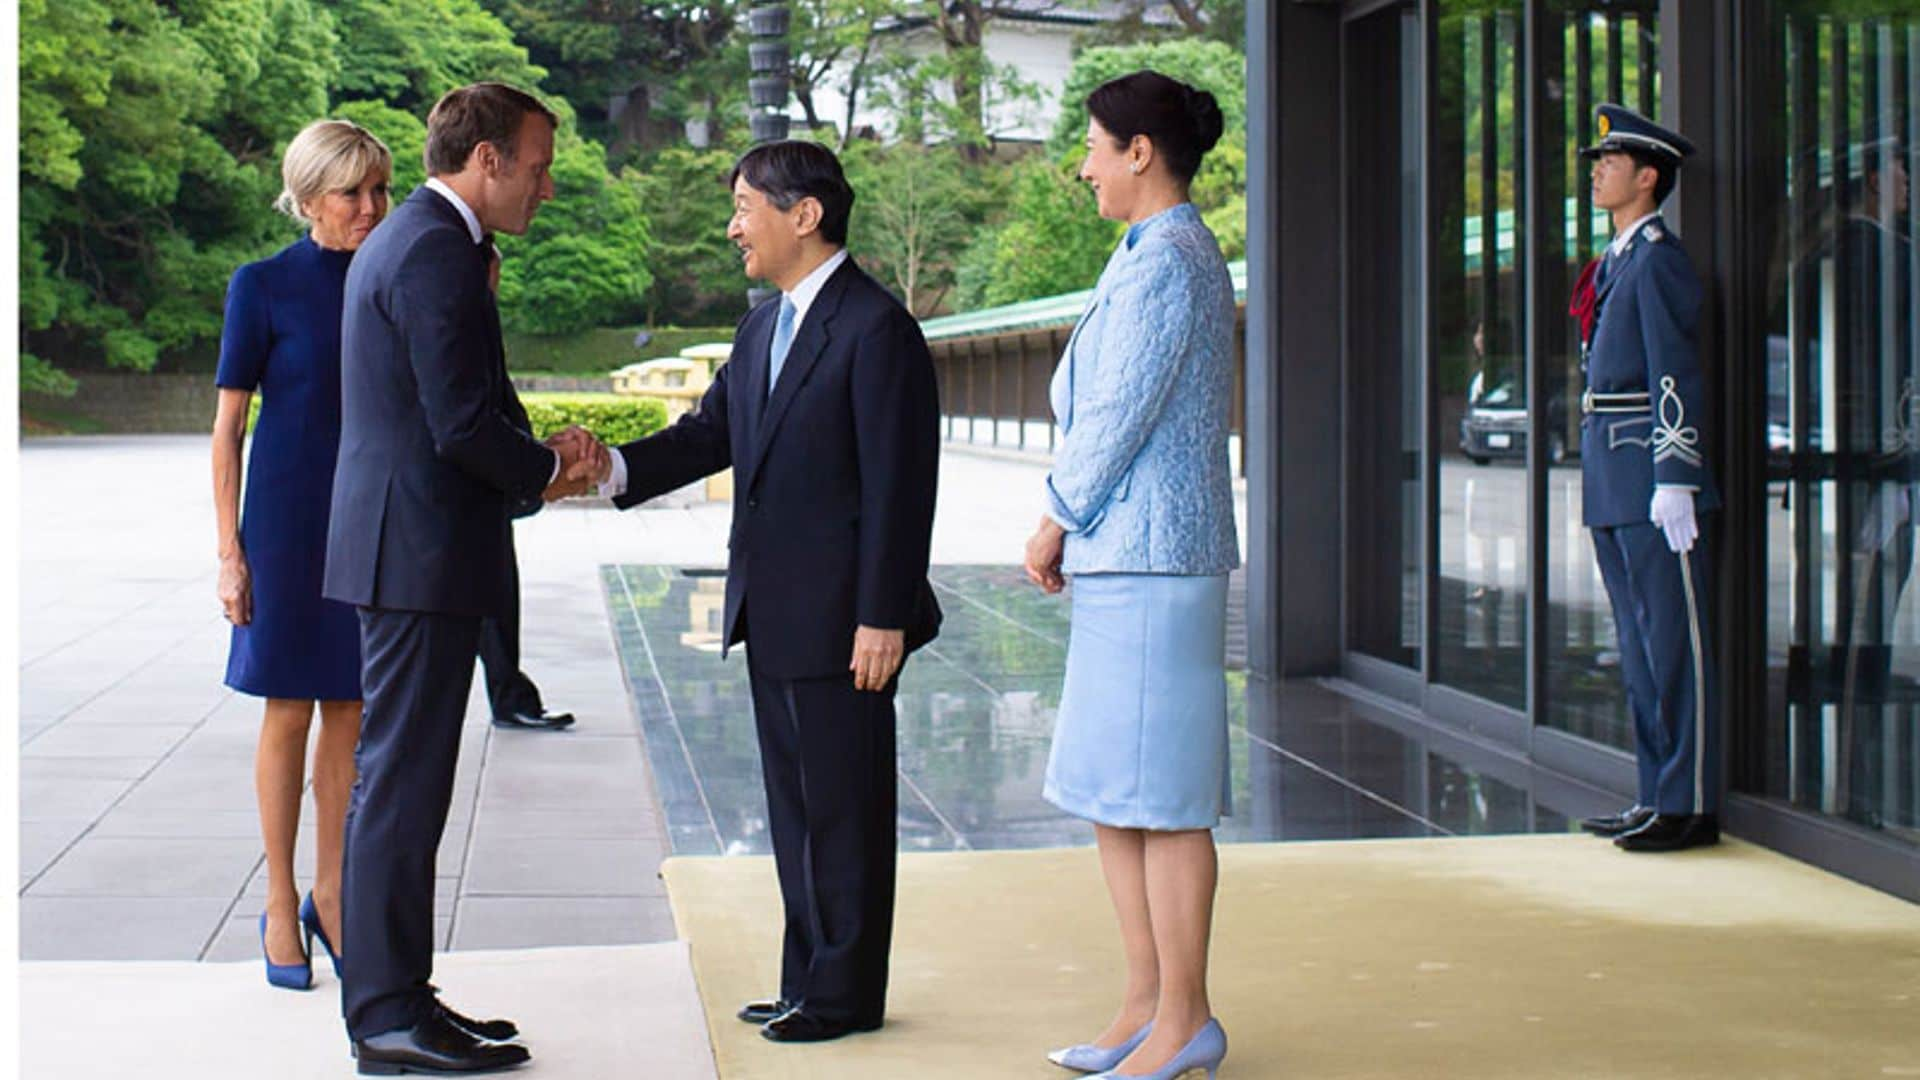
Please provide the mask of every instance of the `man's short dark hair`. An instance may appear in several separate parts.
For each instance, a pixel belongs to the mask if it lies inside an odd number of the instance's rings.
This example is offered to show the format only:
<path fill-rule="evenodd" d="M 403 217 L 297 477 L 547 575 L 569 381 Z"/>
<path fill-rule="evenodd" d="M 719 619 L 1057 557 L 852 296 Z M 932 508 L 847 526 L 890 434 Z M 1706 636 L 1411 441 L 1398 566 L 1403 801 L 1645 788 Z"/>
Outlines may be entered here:
<path fill-rule="evenodd" d="M 1635 147 L 1629 147 L 1620 150 L 1633 160 L 1637 168 L 1651 168 L 1656 170 L 1658 177 L 1652 194 L 1656 207 L 1662 206 L 1677 185 L 1678 165 L 1671 157 L 1660 153 Z"/>
<path fill-rule="evenodd" d="M 516 138 L 525 116 L 532 113 L 544 117 L 550 125 L 557 127 L 557 115 L 534 96 L 503 83 L 483 82 L 454 89 L 443 96 L 430 111 L 424 157 L 428 175 L 448 175 L 461 173 L 474 149 L 483 142 L 493 144 L 504 159 L 511 163 L 516 149 Z"/>
<path fill-rule="evenodd" d="M 789 140 L 763 144 L 744 153 L 726 180 L 729 190 L 742 178 L 753 189 L 762 193 L 772 205 L 783 211 L 791 210 L 802 198 L 817 198 L 823 210 L 819 230 L 828 243 L 845 246 L 854 194 L 835 155 L 828 148 L 809 141 Z"/>

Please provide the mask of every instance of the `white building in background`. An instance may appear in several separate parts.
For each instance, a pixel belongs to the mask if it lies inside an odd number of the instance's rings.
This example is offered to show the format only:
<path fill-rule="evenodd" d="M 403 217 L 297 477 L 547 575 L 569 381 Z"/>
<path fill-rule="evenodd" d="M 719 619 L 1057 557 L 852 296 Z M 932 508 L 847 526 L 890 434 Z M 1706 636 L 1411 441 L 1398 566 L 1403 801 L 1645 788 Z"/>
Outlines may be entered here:
<path fill-rule="evenodd" d="M 1080 40 L 1088 31 L 1131 15 L 1142 4 L 1129 2 L 1086 3 L 1082 0 L 1015 0 L 1005 5 L 985 26 L 981 43 L 990 65 L 1015 69 L 1023 80 L 1037 85 L 1042 93 L 1037 101 L 988 102 L 987 133 L 999 142 L 1036 143 L 1047 140 L 1061 111 L 1060 92 L 1066 81 Z M 837 64 L 813 95 L 820 120 L 838 129 L 847 122 L 846 71 Z M 937 57 L 943 48 L 938 31 L 926 20 L 915 20 L 886 31 L 900 42 L 896 47 L 917 58 Z M 869 128 L 891 135 L 895 121 L 887 111 L 875 108 L 865 87 L 851 127 L 856 132 Z M 1179 22 L 1158 3 L 1148 0 L 1144 18 L 1149 25 L 1177 27 Z M 795 131 L 804 127 L 804 113 L 795 102 L 791 112 Z M 950 89 L 943 82 L 935 89 L 944 98 L 950 98 Z"/>

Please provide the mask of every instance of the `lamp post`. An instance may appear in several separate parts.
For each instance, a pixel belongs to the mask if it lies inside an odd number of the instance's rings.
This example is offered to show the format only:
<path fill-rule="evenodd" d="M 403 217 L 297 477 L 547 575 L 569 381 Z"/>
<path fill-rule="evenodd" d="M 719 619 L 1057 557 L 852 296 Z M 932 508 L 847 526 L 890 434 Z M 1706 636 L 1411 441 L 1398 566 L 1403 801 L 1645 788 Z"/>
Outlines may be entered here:
<path fill-rule="evenodd" d="M 751 139 L 756 144 L 785 140 L 789 134 L 790 119 L 787 113 L 790 90 L 790 53 L 787 41 L 791 13 L 784 4 L 757 4 L 748 11 L 749 55 L 752 75 L 749 80 L 750 111 L 749 117 Z M 776 290 L 755 287 L 748 290 L 749 306 L 755 306 L 772 296 Z"/>

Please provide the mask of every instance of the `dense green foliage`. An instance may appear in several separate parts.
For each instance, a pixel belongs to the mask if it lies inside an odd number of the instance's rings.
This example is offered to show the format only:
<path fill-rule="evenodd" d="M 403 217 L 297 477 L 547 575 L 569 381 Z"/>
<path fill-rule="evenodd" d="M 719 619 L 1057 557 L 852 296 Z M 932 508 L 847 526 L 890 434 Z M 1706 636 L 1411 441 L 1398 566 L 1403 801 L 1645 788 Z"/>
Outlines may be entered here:
<path fill-rule="evenodd" d="M 521 396 L 536 438 L 544 439 L 569 425 L 580 425 L 608 445 L 616 445 L 644 437 L 663 428 L 667 422 L 665 404 L 657 399 L 611 394 L 587 394 L 529 393 Z"/>
<path fill-rule="evenodd" d="M 688 346 L 731 341 L 735 327 L 731 325 L 686 328 L 668 327 L 598 327 L 565 335 L 533 335 L 507 331 L 504 341 L 510 365 L 515 372 L 544 372 L 568 375 L 602 375 L 632 363 L 677 355 Z M 635 336 L 644 331 L 651 336 L 646 346 L 634 346 Z"/>
<path fill-rule="evenodd" d="M 965 255 L 959 274 L 960 307 L 992 306 L 1091 287 L 1123 231 L 1117 224 L 1099 218 L 1092 195 L 1076 177 L 1089 120 L 1083 102 L 1104 81 L 1148 67 L 1216 94 L 1226 125 L 1222 140 L 1206 158 L 1193 185 L 1192 198 L 1219 239 L 1228 260 L 1245 257 L 1246 100 L 1244 55 L 1218 40 L 1182 39 L 1089 48 L 1078 54 L 1061 92 L 1062 108 L 1044 156 L 1026 159 L 1015 168 L 1010 204 L 999 228 L 982 237 Z"/>
<path fill-rule="evenodd" d="M 493 78 L 540 92 L 562 117 L 554 173 L 557 194 L 524 237 L 502 237 L 501 321 L 520 344 L 509 359 L 518 368 L 602 370 L 634 358 L 629 327 L 639 322 L 727 327 L 745 311 L 747 282 L 725 231 L 731 204 L 721 181 L 746 143 L 746 0 L 20 0 L 20 371 L 24 390 L 50 394 L 71 389 L 70 371 L 203 370 L 213 362 L 231 272 L 295 240 L 300 226 L 272 211 L 284 146 L 305 124 L 328 115 L 355 120 L 394 151 L 396 204 L 423 180 L 424 115 L 446 89 Z M 988 61 L 981 43 L 1000 5 L 938 0 L 791 0 L 795 93 L 818 138 L 841 149 L 858 194 L 850 245 L 863 264 L 922 315 L 1088 286 L 1117 237 L 1074 176 L 1084 91 L 1110 75 L 1148 64 L 1221 93 L 1231 131 L 1196 184 L 1195 196 L 1231 253 L 1244 244 L 1244 99 L 1234 42 L 1245 7 L 1239 0 L 1161 0 L 1181 23 L 1157 29 L 1131 17 L 1089 34 L 1064 93 L 1065 114 L 1046 152 L 1023 155 L 998 141 L 987 120 L 1001 102 L 1031 100 L 1043 89 Z M 832 85 L 890 118 L 877 137 L 816 113 L 813 90 Z M 911 48 L 898 26 L 923 27 Z"/>

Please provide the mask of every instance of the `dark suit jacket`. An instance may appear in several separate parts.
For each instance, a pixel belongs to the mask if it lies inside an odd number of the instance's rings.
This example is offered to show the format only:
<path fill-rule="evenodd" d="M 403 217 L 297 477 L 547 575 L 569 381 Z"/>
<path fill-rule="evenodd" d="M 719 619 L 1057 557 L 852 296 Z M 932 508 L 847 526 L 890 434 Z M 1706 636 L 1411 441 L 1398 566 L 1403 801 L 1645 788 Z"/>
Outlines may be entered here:
<path fill-rule="evenodd" d="M 776 680 L 845 674 L 857 625 L 904 630 L 909 650 L 933 640 L 942 617 L 927 578 L 938 468 L 938 402 L 933 364 L 916 319 L 850 260 L 828 278 L 800 326 L 770 401 L 766 389 L 777 299 L 762 304 L 742 319 L 729 362 L 722 366 L 698 408 L 661 433 L 620 447 L 628 472 L 628 492 L 615 501 L 623 509 L 731 466 L 735 469 L 734 505 L 724 619 L 726 645 L 747 641 L 757 668 Z"/>
<path fill-rule="evenodd" d="M 496 308 L 487 285 L 485 247 L 474 243 L 455 207 L 423 185 L 368 237 L 348 272 L 342 332 L 342 431 L 332 504 L 324 594 L 338 601 L 382 609 L 493 617 L 508 608 L 512 583 L 510 506 L 542 492 L 552 475 L 555 456 L 514 421 L 520 408 L 507 375 Z"/>

